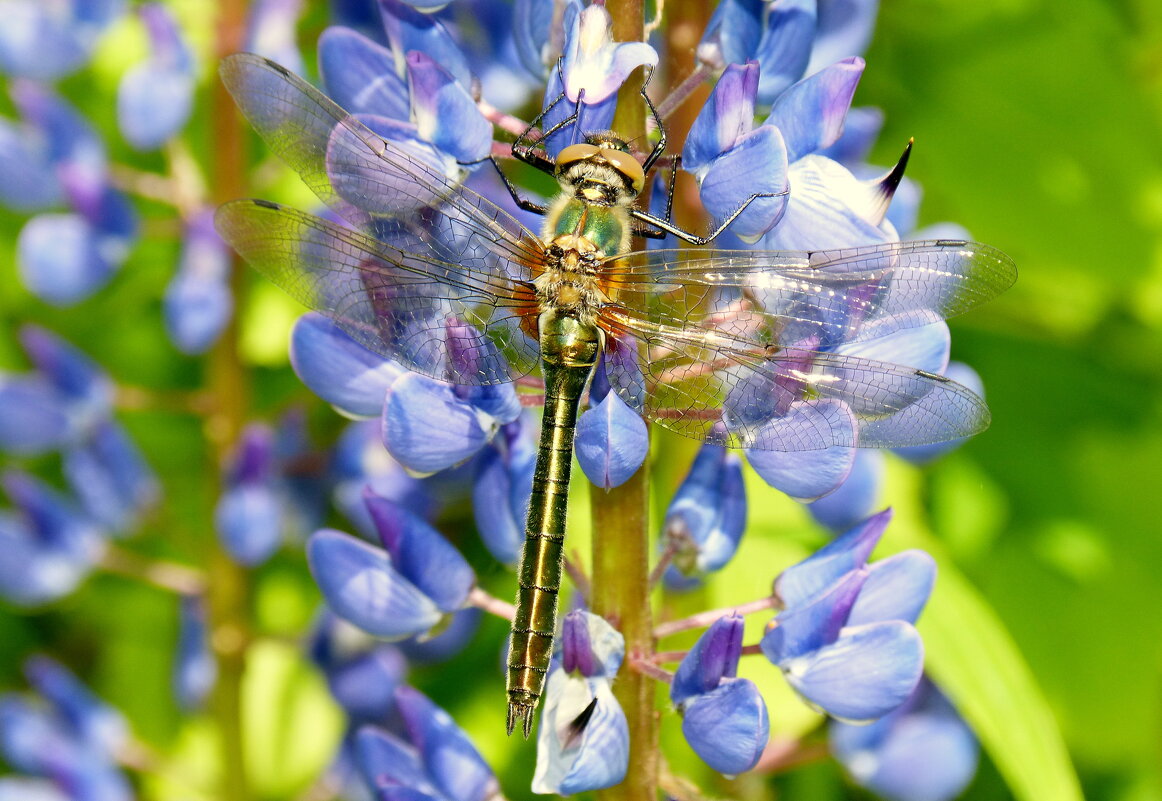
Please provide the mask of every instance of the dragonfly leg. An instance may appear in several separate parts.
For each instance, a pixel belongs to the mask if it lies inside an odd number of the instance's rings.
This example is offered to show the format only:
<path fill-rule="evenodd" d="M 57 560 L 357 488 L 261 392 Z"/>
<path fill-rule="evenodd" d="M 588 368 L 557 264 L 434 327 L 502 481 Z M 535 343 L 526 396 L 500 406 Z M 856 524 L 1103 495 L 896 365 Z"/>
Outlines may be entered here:
<path fill-rule="evenodd" d="M 496 170 L 504 184 L 510 195 L 519 208 L 536 214 L 545 215 L 548 211 L 547 205 L 541 204 L 522 196 L 517 188 L 511 181 L 505 173 L 498 162 L 495 157 L 489 156 L 488 159 Z"/>
<path fill-rule="evenodd" d="M 631 218 L 650 224 L 691 244 L 698 245 L 708 244 L 722 234 L 726 229 L 751 203 L 760 198 L 777 197 L 788 195 L 788 190 L 778 192 L 770 192 L 754 193 L 747 198 L 710 233 L 704 236 L 696 235 L 654 215 L 635 209 L 630 211 Z"/>

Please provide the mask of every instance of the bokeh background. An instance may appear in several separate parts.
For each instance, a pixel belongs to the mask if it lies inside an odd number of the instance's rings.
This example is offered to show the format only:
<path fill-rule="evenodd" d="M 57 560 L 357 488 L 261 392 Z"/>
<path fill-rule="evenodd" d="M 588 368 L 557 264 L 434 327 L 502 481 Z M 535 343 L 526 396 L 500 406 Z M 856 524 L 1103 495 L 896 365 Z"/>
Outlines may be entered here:
<path fill-rule="evenodd" d="M 1149 0 L 976 0 L 889 0 L 884 3 L 855 104 L 880 106 L 888 119 L 872 161 L 891 164 L 909 136 L 917 140 L 908 173 L 924 190 L 920 224 L 952 220 L 1016 258 L 1021 279 L 1007 295 L 953 323 L 953 355 L 981 373 L 995 421 L 990 430 L 924 472 L 894 463 L 883 498 L 900 511 L 898 548 L 927 537 L 983 600 L 991 635 L 1012 644 L 1024 660 L 997 667 L 1028 679 L 1052 713 L 1050 724 L 1014 703 L 1008 725 L 1035 742 L 1063 740 L 1089 800 L 1138 801 L 1162 798 L 1162 695 L 1162 79 L 1162 6 Z M 144 235 L 123 270 L 96 296 L 67 310 L 45 306 L 21 288 L 14 263 L 15 239 L 25 217 L 0 209 L 0 370 L 26 369 L 15 332 L 31 320 L 76 343 L 104 366 L 124 390 L 121 417 L 164 482 L 165 505 L 146 521 L 132 548 L 190 564 L 206 564 L 217 479 L 200 420 L 170 401 L 205 385 L 205 364 L 176 353 L 163 334 L 160 298 L 177 260 L 176 223 L 168 206 L 143 200 Z M 38 611 L 0 605 L 0 689 L 23 688 L 19 665 L 30 652 L 52 652 L 128 715 L 137 737 L 155 749 L 167 771 L 214 771 L 209 718 L 182 719 L 169 689 L 177 609 L 171 596 L 120 577 L 96 573 L 76 594 Z M 254 576 L 252 607 L 259 643 L 246 682 L 246 729 L 256 783 L 264 798 L 292 798 L 327 758 L 340 726 L 319 679 L 299 658 L 299 641 L 320 600 L 298 548 L 289 547 Z M 524 797 L 533 749 L 499 737 L 497 651 L 506 627 L 488 621 L 466 654 L 414 681 L 453 712 L 496 766 L 511 797 Z M 248 276 L 238 350 L 251 371 L 253 416 L 271 420 L 293 403 L 306 404 L 314 437 L 326 443 L 341 421 L 302 388 L 286 364 L 285 335 L 297 309 L 272 288 Z M 105 136 L 113 158 L 150 172 L 167 170 L 163 156 L 134 154 L 119 138 L 112 108 L 119 76 L 145 52 L 139 27 L 129 21 L 106 36 L 91 67 L 63 81 L 61 89 Z M 777 780 L 721 786 L 719 795 L 823 799 L 864 798 L 826 761 Z M 750 541 L 818 542 L 821 535 L 798 508 L 769 492 L 752 498 Z M 172 6 L 207 53 L 214 3 L 182 0 Z M 979 800 L 1012 797 L 993 753 L 964 797 Z M 955 656 L 986 677 L 994 655 L 967 625 Z M 256 194 L 291 201 L 304 195 L 291 178 L 270 169 L 254 183 Z M 206 164 L 215 137 L 200 111 L 185 135 L 192 157 Z M 308 64 L 327 9 L 311 5 L 299 29 Z M 946 606 L 932 644 L 957 640 L 955 606 Z M 150 797 L 173 798 L 179 782 L 162 777 L 149 782 Z M 198 109 L 206 109 L 213 66 L 203 62 Z M 51 478 L 60 467 L 47 458 L 21 464 Z M 484 577 L 504 597 L 505 573 Z M 12 116 L 11 102 L 0 95 L 0 113 Z"/>

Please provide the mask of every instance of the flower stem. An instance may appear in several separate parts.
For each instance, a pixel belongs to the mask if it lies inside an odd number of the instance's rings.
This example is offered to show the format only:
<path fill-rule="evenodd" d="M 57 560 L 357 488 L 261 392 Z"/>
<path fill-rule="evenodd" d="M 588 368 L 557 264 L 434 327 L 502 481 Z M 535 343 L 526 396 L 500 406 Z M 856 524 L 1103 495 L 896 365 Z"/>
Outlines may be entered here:
<path fill-rule="evenodd" d="M 137 579 L 152 586 L 182 595 L 195 595 L 201 593 L 206 585 L 205 576 L 198 570 L 181 564 L 153 559 L 110 544 L 106 546 L 99 562 L 100 567 L 109 572 Z"/>
<path fill-rule="evenodd" d="M 223 551 L 215 536 L 208 542 L 208 573 L 212 576 L 207 595 L 211 631 L 210 642 L 218 663 L 218 679 L 209 705 L 218 728 L 221 771 L 220 801 L 250 801 L 252 796 L 246 769 L 242 715 L 242 685 L 250 636 L 248 574 Z M 239 356 L 239 325 L 234 317 L 208 357 L 208 392 L 216 401 L 213 411 L 204 419 L 207 438 L 213 446 L 215 492 L 221 483 L 217 474 L 240 435 L 249 409 L 249 391 L 246 372 Z M 244 129 L 232 99 L 222 83 L 215 79 L 211 97 L 212 111 L 210 135 L 214 136 L 212 174 L 214 201 L 221 202 L 247 195 Z M 216 45 L 218 58 L 241 50 L 246 21 L 246 0 L 224 0 L 218 6 Z M 246 308 L 241 296 L 244 282 L 237 258 L 232 264 L 231 285 L 237 309 Z"/>

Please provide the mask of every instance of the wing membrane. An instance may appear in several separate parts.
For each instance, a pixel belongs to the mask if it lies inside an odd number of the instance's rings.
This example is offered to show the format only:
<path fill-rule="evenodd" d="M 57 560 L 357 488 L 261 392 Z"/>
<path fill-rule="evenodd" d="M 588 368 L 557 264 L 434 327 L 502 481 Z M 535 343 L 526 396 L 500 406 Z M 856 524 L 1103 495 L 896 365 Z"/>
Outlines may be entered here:
<path fill-rule="evenodd" d="M 502 287 L 496 275 L 483 275 L 388 244 L 391 232 L 381 232 L 381 241 L 306 213 L 266 201 L 242 200 L 221 206 L 214 221 L 219 232 L 248 262 L 299 301 L 330 316 L 345 331 L 365 347 L 432 377 L 468 384 L 493 384 L 524 376 L 536 366 L 539 356 L 538 344 L 521 330 L 521 322 L 533 299 L 530 288 L 512 280 Z M 472 372 L 466 374 L 449 363 L 447 348 L 448 326 L 453 321 L 470 323 L 488 338 L 469 353 Z"/>

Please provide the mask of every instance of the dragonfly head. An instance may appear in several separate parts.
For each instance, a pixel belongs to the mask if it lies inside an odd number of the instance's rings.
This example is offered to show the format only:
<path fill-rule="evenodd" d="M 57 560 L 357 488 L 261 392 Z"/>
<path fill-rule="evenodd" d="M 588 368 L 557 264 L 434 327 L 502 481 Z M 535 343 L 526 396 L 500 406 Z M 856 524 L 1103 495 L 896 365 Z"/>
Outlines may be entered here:
<path fill-rule="evenodd" d="M 586 142 L 568 146 L 561 151 L 556 160 L 555 175 L 563 190 L 573 195 L 583 202 L 614 206 L 627 206 L 633 203 L 644 187 L 644 168 L 630 152 L 626 143 L 608 133 L 588 134 Z"/>

